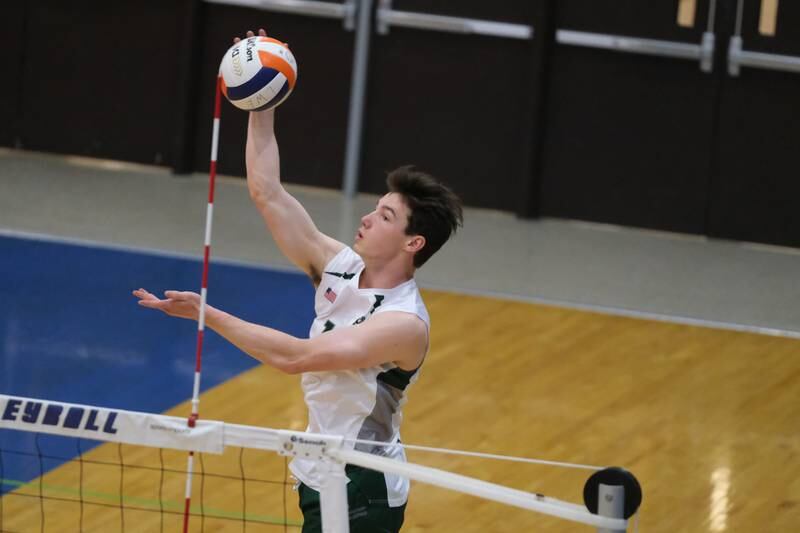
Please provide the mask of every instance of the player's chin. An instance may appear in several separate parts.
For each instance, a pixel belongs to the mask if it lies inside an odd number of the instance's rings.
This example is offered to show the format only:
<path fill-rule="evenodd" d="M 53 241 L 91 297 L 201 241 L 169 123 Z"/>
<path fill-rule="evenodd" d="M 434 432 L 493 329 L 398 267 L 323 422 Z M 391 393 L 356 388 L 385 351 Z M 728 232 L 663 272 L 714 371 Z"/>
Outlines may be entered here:
<path fill-rule="evenodd" d="M 352 247 L 355 252 L 362 257 L 365 257 L 370 255 L 374 255 L 374 250 L 370 251 L 371 249 L 368 243 L 365 242 L 364 238 L 356 238 Z"/>

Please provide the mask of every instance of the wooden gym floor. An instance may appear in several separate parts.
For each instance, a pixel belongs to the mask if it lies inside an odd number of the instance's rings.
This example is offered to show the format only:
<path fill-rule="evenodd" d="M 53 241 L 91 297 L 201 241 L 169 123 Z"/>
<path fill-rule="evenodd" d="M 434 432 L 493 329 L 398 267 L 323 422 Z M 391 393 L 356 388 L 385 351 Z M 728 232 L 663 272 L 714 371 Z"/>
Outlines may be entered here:
<path fill-rule="evenodd" d="M 798 399 L 800 395 L 800 340 L 627 318 L 498 299 L 425 290 L 425 298 L 433 319 L 432 349 L 419 382 L 411 389 L 403 436 L 407 443 L 531 457 L 584 464 L 624 466 L 636 474 L 645 491 L 639 526 L 645 532 L 704 531 L 791 531 L 800 521 L 800 452 Z M 413 484 L 404 532 L 583 531 L 588 528 L 424 485 Z M 297 379 L 259 366 L 205 393 L 202 402 L 205 418 L 272 427 L 304 428 L 305 414 Z M 411 452 L 410 460 L 579 503 L 587 471 Z M 242 512 L 241 483 L 206 481 L 204 502 L 208 515 Z M 38 501 L 7 496 L 3 501 L 5 531 L 40 531 Z M 249 483 L 247 513 L 267 521 L 283 517 L 283 486 L 262 487 Z M 159 497 L 154 493 L 157 473 L 125 472 L 125 492 L 145 507 Z M 112 507 L 83 506 L 86 531 L 112 531 L 121 527 L 120 511 Z M 61 531 L 65 524 L 77 523 L 79 510 L 75 504 L 47 502 L 46 531 Z M 86 494 L 118 495 L 118 474 L 86 474 Z M 125 531 L 151 531 L 159 528 L 160 514 L 126 511 Z M 246 456 L 245 462 L 274 480 L 283 481 L 283 459 Z M 239 455 L 235 451 L 220 459 L 205 455 L 206 471 L 239 473 Z M 74 486 L 75 465 L 62 467 L 44 477 L 45 487 Z M 180 503 L 183 487 L 180 474 L 165 480 L 163 499 Z M 204 525 L 210 531 L 240 531 L 240 521 L 207 518 Z M 160 460 L 130 448 L 125 451 L 125 464 Z M 286 491 L 289 520 L 297 524 L 296 494 Z M 106 445 L 86 456 L 117 458 L 117 447 Z M 186 456 L 179 454 L 164 461 L 180 472 Z M 178 515 L 164 517 L 167 532 L 178 529 Z M 276 530 L 275 526 L 248 524 L 247 531 Z M 184 416 L 189 406 L 181 404 L 169 413 Z M 200 519 L 193 520 L 193 531 L 200 531 Z M 36 483 L 20 491 L 38 491 Z"/>

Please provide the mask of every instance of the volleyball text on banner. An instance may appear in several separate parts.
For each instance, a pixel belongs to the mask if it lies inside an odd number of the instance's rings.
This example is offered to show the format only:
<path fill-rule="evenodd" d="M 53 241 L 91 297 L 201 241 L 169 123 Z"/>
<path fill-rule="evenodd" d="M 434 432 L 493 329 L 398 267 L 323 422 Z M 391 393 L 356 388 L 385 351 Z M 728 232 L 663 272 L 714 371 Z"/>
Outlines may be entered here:
<path fill-rule="evenodd" d="M 184 418 L 58 402 L 4 395 L 0 395 L 0 429 L 9 429 L 88 439 L 165 448 L 189 450 L 218 454 L 223 452 L 224 424 L 216 421 L 204 421 L 188 428 Z"/>

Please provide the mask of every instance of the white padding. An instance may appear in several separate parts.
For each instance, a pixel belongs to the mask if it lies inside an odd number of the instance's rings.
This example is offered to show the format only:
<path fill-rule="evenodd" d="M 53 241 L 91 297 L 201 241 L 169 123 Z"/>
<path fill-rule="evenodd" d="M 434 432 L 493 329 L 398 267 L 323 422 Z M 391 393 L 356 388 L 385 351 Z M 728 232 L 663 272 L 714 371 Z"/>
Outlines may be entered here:
<path fill-rule="evenodd" d="M 347 493 L 347 487 L 348 479 L 345 474 L 344 464 L 332 461 L 322 463 L 327 471 L 323 477 L 320 489 L 320 507 L 322 523 L 322 533 L 349 533 L 349 519 Z"/>
<path fill-rule="evenodd" d="M 0 395 L 0 428 L 35 432 L 94 440 L 181 450 L 221 454 L 223 450 L 224 423 L 220 422 L 199 420 L 194 428 L 188 427 L 186 419 L 177 417 L 113 409 L 20 397 Z"/>

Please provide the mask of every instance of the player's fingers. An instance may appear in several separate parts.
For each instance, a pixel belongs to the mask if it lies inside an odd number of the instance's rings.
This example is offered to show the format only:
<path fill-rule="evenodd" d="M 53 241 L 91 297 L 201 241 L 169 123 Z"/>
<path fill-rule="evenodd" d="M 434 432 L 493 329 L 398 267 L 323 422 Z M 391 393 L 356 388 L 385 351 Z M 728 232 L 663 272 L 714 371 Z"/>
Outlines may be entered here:
<path fill-rule="evenodd" d="M 267 35 L 266 30 L 264 28 L 260 28 L 259 31 L 259 36 L 266 37 Z"/>
<path fill-rule="evenodd" d="M 250 30 L 249 29 L 246 33 L 246 35 L 249 39 L 249 37 L 253 37 L 254 35 L 254 33 Z"/>
<path fill-rule="evenodd" d="M 234 39 L 233 37 L 233 43 L 235 44 L 239 42 L 240 42 L 241 39 L 239 37 L 235 37 Z"/>
<path fill-rule="evenodd" d="M 137 297 L 143 299 L 151 299 L 155 298 L 155 296 L 151 294 L 146 290 L 142 288 L 132 291 L 132 294 Z"/>
<path fill-rule="evenodd" d="M 169 290 L 164 293 L 166 298 L 176 301 L 190 301 L 194 299 L 199 297 L 197 294 L 190 291 L 181 291 Z"/>

